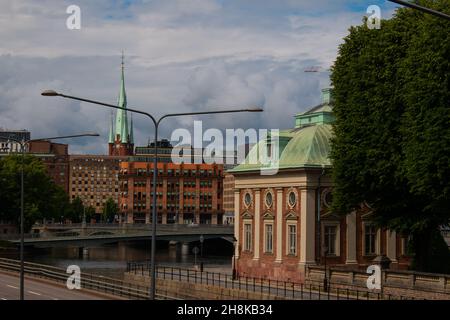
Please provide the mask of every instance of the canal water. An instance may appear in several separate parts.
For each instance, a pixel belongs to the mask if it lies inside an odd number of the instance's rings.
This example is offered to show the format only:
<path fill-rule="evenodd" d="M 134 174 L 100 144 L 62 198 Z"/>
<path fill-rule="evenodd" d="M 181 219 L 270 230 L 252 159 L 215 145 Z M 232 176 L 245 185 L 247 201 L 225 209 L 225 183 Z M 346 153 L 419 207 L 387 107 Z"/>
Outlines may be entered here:
<path fill-rule="evenodd" d="M 112 244 L 88 247 L 87 254 L 80 255 L 78 248 L 74 247 L 32 248 L 26 248 L 25 255 L 25 261 L 50 265 L 66 269 L 70 265 L 78 265 L 83 272 L 91 273 L 114 278 L 122 279 L 127 265 L 127 261 L 141 261 L 150 259 L 150 255 L 151 241 L 137 241 L 135 242 L 123 242 Z M 191 268 L 203 261 L 205 271 L 211 271 L 225 273 L 230 273 L 233 250 L 232 245 L 221 241 L 212 241 L 205 241 L 202 248 L 199 243 L 194 243 L 190 245 L 188 253 L 181 250 L 181 245 L 170 245 L 169 242 L 157 242 L 156 259 L 157 264 L 174 267 Z M 0 250 L 0 257 L 7 258 L 18 259 L 18 251 L 14 250 Z M 198 247 L 198 251 L 193 249 Z"/>

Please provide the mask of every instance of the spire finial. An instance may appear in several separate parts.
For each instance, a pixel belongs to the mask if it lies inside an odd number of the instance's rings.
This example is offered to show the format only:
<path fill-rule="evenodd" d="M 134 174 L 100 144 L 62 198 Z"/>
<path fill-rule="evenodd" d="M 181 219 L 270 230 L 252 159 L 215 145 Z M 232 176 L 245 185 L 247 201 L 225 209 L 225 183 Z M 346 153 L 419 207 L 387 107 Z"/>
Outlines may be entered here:
<path fill-rule="evenodd" d="M 121 65 L 123 71 L 124 68 L 124 50 L 122 50 L 122 60 Z"/>

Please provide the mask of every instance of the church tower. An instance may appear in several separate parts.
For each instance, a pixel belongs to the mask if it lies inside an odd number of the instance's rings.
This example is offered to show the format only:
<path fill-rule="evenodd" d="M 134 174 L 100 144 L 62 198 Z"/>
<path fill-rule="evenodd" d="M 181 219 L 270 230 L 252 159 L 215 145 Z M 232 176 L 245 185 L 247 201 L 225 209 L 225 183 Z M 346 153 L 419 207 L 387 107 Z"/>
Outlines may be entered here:
<path fill-rule="evenodd" d="M 109 155 L 120 156 L 124 156 L 133 155 L 134 151 L 133 129 L 132 117 L 130 125 L 128 122 L 128 118 L 127 111 L 122 109 L 117 109 L 116 113 L 115 124 L 112 115 L 110 124 L 109 141 L 108 140 L 109 148 Z M 124 75 L 124 57 L 122 53 L 121 74 L 121 82 L 118 101 L 118 106 L 122 108 L 126 109 L 127 105 L 127 101 L 126 97 Z"/>

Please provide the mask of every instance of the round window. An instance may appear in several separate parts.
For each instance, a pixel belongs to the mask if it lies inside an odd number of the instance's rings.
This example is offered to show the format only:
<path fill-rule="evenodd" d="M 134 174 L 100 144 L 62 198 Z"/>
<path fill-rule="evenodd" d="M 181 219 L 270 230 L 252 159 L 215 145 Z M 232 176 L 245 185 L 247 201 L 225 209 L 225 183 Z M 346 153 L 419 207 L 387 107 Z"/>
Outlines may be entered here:
<path fill-rule="evenodd" d="M 295 192 L 291 191 L 289 194 L 288 201 L 290 206 L 293 207 L 296 205 L 296 201 L 297 201 Z"/>
<path fill-rule="evenodd" d="M 251 199 L 252 201 L 250 193 L 246 193 L 244 197 L 244 202 L 246 206 L 250 206 L 251 204 Z"/>
<path fill-rule="evenodd" d="M 271 207 L 273 203 L 273 198 L 272 193 L 268 192 L 266 195 L 266 196 L 265 200 L 266 204 L 267 207 Z"/>
<path fill-rule="evenodd" d="M 330 207 L 332 203 L 332 192 L 330 191 L 326 193 L 324 199 L 325 205 L 328 207 Z"/>

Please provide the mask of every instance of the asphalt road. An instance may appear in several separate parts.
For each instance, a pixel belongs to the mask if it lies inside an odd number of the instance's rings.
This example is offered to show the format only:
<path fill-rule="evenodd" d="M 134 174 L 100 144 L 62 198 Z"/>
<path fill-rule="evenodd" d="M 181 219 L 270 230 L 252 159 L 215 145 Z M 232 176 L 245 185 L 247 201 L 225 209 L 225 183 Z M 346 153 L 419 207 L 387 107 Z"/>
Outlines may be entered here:
<path fill-rule="evenodd" d="M 28 278 L 25 278 L 25 299 L 28 300 L 107 300 L 109 297 L 83 290 L 70 290 L 62 284 L 45 282 Z M 19 289 L 20 284 L 18 275 L 9 274 L 0 272 L 0 300 L 19 300 Z M 108 299 L 114 299 L 113 297 Z"/>

